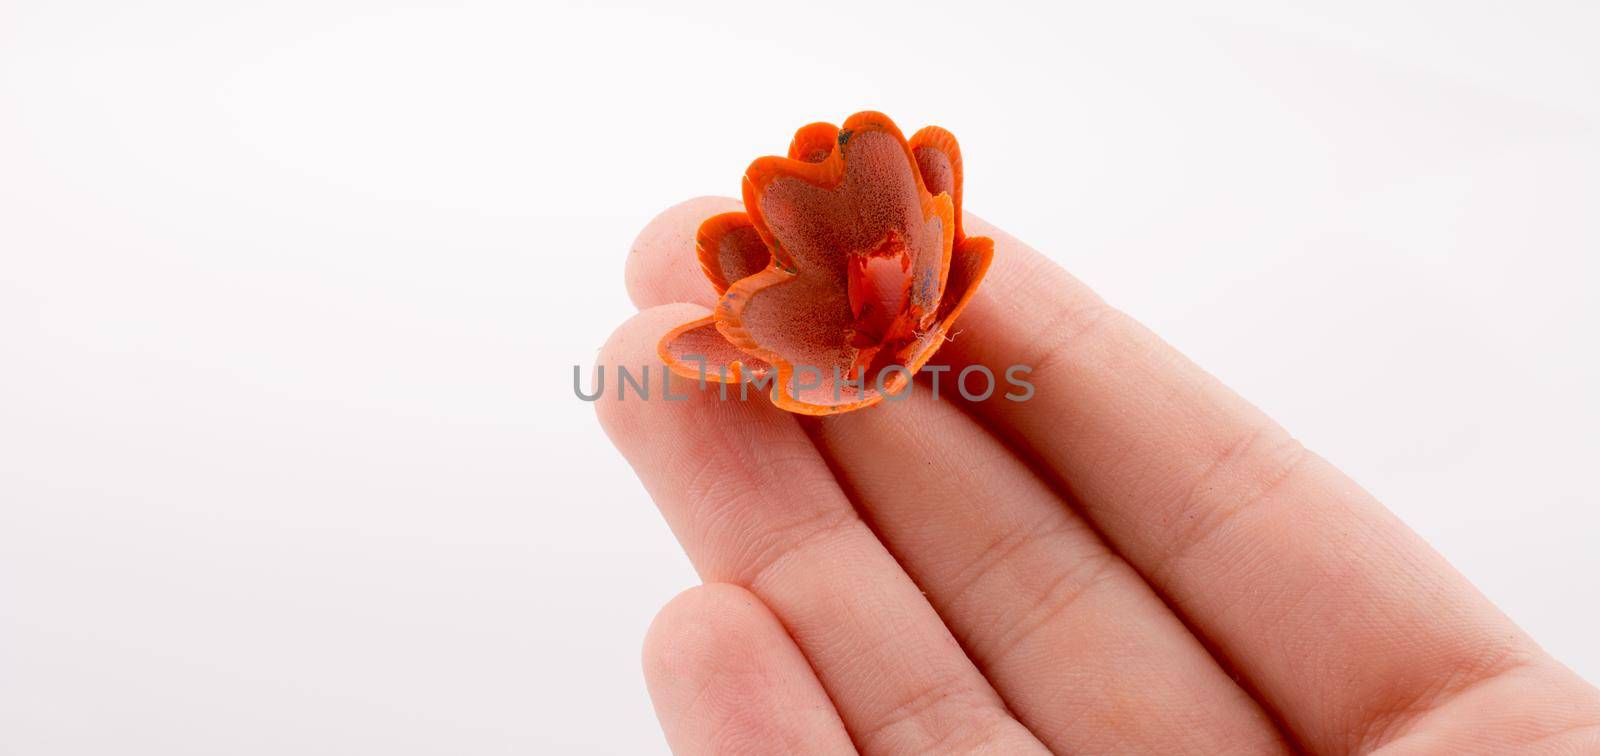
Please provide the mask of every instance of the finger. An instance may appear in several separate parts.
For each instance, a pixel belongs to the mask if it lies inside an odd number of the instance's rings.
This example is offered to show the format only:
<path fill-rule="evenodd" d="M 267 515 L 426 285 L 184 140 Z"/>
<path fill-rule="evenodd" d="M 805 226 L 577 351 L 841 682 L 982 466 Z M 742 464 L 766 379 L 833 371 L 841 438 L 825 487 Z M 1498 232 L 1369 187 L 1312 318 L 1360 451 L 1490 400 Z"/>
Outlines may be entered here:
<path fill-rule="evenodd" d="M 1256 703 L 1231 679 L 1142 579 L 1013 454 L 956 406 L 937 397 L 925 386 L 915 386 L 910 395 L 873 410 L 815 420 L 815 436 L 861 503 L 864 515 L 906 568 L 1019 719 L 1056 752 L 1235 753 L 1283 751 L 1285 747 L 1274 725 Z"/>
<path fill-rule="evenodd" d="M 645 640 L 643 659 L 646 683 L 672 752 L 683 755 L 776 752 L 799 754 L 837 754 L 855 751 L 842 722 L 807 662 L 779 622 L 756 596 L 737 586 L 713 583 L 686 590 L 663 608 L 652 623 Z"/>
<path fill-rule="evenodd" d="M 903 752 L 990 747 L 1002 752 L 1042 752 L 1039 742 L 1007 712 L 999 698 L 961 650 L 920 592 L 857 516 L 818 453 L 793 419 L 762 401 L 719 400 L 718 388 L 696 391 L 694 382 L 660 371 L 654 344 L 671 327 L 706 314 L 694 305 L 671 305 L 645 311 L 620 327 L 602 351 L 600 366 L 658 366 L 652 375 L 665 376 L 682 401 L 622 399 L 613 390 L 596 404 L 603 427 L 640 476 L 704 580 L 743 585 L 761 598 L 783 622 L 823 683 L 857 745 L 865 752 Z"/>
<path fill-rule="evenodd" d="M 919 390 L 905 400 L 891 400 L 879 409 L 820 419 L 812 435 L 853 490 L 864 513 L 1019 719 L 1054 751 L 1101 752 L 1111 749 L 1157 752 L 1235 752 L 1279 746 L 1277 729 L 1130 567 L 1117 556 L 1019 460 L 962 411 Z M 689 299 L 708 286 L 705 279 L 665 275 L 673 266 L 692 267 L 695 216 L 668 210 L 640 236 L 654 242 L 635 253 L 672 261 L 640 260 L 639 265 L 660 278 L 636 280 L 634 299 L 642 306 Z M 943 392 L 955 395 L 946 376 Z"/>
<path fill-rule="evenodd" d="M 1031 449 L 1066 485 L 1101 532 L 1261 694 L 1300 739 L 1314 750 L 1366 749 L 1402 734 L 1423 715 L 1459 694 L 1542 657 L 1535 646 L 1422 541 L 1347 477 L 1302 447 L 1263 414 L 1057 267 L 1003 232 L 969 215 L 969 232 L 994 236 L 998 250 L 988 278 L 963 317 L 963 332 L 941 355 L 957 364 L 1031 365 L 1035 395 L 1026 403 L 991 399 L 977 409 L 1014 441 Z"/>

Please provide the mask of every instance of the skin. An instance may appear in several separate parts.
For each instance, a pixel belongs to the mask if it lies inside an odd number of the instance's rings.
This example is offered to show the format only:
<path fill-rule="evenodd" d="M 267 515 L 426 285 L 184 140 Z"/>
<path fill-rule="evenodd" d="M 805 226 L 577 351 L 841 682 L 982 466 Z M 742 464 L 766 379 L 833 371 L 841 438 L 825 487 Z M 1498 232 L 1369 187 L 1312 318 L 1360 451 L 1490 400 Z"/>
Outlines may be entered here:
<path fill-rule="evenodd" d="M 1550 657 L 1369 494 L 1246 402 L 1054 264 L 1012 237 L 968 213 L 968 233 L 994 237 L 996 262 L 936 362 L 954 367 L 1031 365 L 1032 400 L 964 403 L 945 386 L 938 402 L 920 381 L 906 399 L 843 415 L 812 419 L 777 411 L 763 400 L 727 401 L 675 377 L 683 402 L 600 399 L 601 424 L 638 473 L 704 581 L 663 608 L 646 635 L 645 676 L 667 739 L 675 753 L 1060 753 L 1600 753 L 1600 693 Z M 695 264 L 694 235 L 701 219 L 741 207 L 735 199 L 700 198 L 663 212 L 638 238 L 627 265 L 627 287 L 640 312 L 616 331 L 598 358 L 601 365 L 658 366 L 654 344 L 665 331 L 712 308 L 715 295 Z"/>

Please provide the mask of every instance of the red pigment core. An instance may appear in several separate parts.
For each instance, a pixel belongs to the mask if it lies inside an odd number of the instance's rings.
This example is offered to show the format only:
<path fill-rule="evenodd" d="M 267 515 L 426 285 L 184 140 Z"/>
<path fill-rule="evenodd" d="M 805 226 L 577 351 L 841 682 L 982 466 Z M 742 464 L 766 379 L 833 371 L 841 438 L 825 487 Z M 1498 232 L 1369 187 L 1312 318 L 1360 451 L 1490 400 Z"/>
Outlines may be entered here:
<path fill-rule="evenodd" d="M 858 350 L 851 366 L 851 380 L 864 380 L 870 368 L 874 374 L 888 365 L 901 344 L 912 338 L 922 313 L 911 304 L 910 291 L 912 283 L 910 254 L 898 232 L 891 229 L 887 237 L 874 249 L 851 254 L 848 266 L 848 295 L 854 320 L 850 327 L 849 344 Z"/>

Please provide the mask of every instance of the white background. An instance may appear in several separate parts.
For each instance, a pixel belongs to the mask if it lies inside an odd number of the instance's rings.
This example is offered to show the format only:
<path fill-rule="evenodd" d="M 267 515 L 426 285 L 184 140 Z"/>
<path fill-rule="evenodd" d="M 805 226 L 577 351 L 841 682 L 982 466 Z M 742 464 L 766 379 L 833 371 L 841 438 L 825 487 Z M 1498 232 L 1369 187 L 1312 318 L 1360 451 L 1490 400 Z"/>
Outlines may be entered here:
<path fill-rule="evenodd" d="M 0 1 L 0 754 L 384 754 L 641 753 L 663 749 L 638 670 L 638 643 L 655 608 L 696 579 L 658 515 L 571 388 L 572 374 L 629 312 L 622 265 L 634 233 L 660 208 L 697 194 L 732 194 L 749 159 L 784 149 L 795 126 L 875 107 L 910 129 L 939 122 L 963 141 L 969 207 L 1033 243 L 1215 372 L 1384 499 L 1560 659 L 1600 681 L 1600 501 L 1594 478 L 1600 451 L 1600 220 L 1600 5 L 1337 4 L 1314 11 L 1265 2 L 1206 12 L 1142 5 L 869 4 L 687 7 L 479 2 L 399 5 L 342 0 L 261 3 Z"/>

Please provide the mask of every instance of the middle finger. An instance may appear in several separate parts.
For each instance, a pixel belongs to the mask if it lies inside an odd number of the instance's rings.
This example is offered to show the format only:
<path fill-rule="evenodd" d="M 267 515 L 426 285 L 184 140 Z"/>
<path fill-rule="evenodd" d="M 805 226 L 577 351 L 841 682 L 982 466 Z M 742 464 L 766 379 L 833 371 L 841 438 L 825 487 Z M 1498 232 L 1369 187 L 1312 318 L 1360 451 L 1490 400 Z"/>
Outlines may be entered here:
<path fill-rule="evenodd" d="M 1283 750 L 1278 732 L 1261 709 L 1224 671 L 1149 586 L 1018 458 L 955 405 L 918 384 L 908 396 L 865 411 L 821 418 L 811 424 L 813 436 L 863 509 L 863 513 L 1019 719 L 1054 750 L 1210 753 Z"/>

